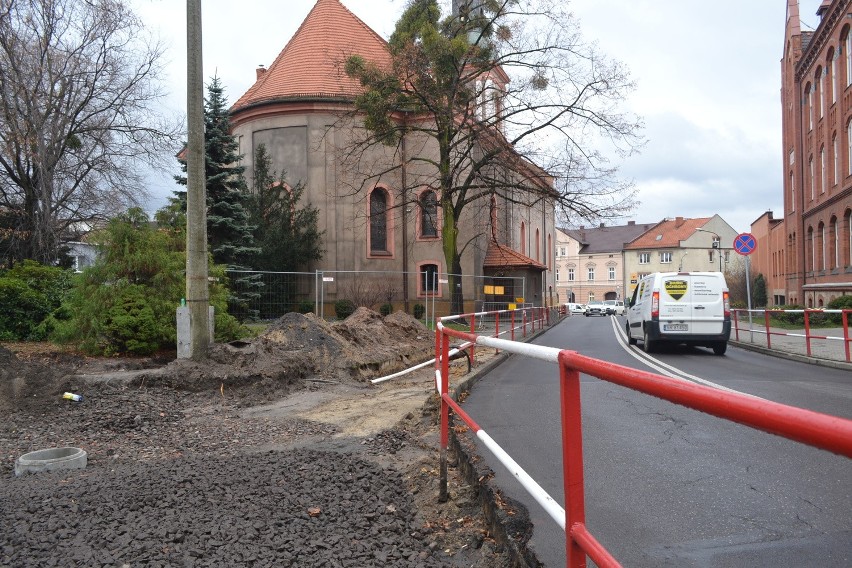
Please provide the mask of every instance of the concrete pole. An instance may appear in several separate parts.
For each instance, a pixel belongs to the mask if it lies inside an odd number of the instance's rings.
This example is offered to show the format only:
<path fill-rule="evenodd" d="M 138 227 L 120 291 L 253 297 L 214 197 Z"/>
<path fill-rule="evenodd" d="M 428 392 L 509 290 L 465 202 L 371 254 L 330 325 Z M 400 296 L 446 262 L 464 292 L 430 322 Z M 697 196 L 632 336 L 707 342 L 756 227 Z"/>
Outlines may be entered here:
<path fill-rule="evenodd" d="M 209 329 L 209 305 L 206 216 L 206 196 L 203 97 L 202 33 L 201 0 L 187 0 L 187 106 L 188 128 L 187 167 L 187 263 L 186 294 L 190 317 L 190 358 L 196 361 L 206 360 L 211 339 Z"/>

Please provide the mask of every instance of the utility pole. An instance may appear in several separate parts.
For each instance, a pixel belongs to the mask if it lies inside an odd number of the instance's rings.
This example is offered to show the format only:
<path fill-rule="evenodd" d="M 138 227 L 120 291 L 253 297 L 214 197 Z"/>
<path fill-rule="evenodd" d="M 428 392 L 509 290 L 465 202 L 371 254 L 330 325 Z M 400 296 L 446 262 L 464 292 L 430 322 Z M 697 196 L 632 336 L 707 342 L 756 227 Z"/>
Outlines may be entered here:
<path fill-rule="evenodd" d="M 187 105 L 188 127 L 187 162 L 187 243 L 186 294 L 190 318 L 190 359 L 197 361 L 205 360 L 211 340 L 209 329 L 209 299 L 207 255 L 206 196 L 204 137 L 202 33 L 201 0 L 187 0 Z"/>

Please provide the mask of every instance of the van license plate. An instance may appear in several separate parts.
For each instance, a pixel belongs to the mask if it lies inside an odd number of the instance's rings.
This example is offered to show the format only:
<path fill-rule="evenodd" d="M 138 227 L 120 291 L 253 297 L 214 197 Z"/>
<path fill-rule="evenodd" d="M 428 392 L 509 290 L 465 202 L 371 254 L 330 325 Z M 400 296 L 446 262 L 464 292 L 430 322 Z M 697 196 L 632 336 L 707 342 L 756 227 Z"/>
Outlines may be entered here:
<path fill-rule="evenodd" d="M 688 331 L 688 324 L 664 324 L 663 328 L 665 332 L 666 331 L 676 331 L 683 332 Z"/>

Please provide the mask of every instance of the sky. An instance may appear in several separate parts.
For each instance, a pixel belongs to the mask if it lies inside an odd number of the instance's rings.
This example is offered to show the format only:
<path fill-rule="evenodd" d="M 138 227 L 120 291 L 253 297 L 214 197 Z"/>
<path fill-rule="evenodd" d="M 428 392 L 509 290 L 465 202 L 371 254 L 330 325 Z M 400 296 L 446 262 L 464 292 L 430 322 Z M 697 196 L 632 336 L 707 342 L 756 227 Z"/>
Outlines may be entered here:
<path fill-rule="evenodd" d="M 780 72 L 787 0 L 570 0 L 569 6 L 579 19 L 581 34 L 609 57 L 625 63 L 638 87 L 623 103 L 624 109 L 642 116 L 646 143 L 641 152 L 624 160 L 611 156 L 622 178 L 634 181 L 639 204 L 630 216 L 607 224 L 656 222 L 668 217 L 709 217 L 717 213 L 738 232 L 749 232 L 751 223 L 769 209 L 781 217 L 782 183 Z M 255 82 L 255 69 L 261 64 L 269 66 L 310 11 L 315 0 L 249 0 L 243 3 L 223 0 L 202 0 L 204 78 L 218 75 L 232 104 Z M 186 114 L 186 25 L 185 2 L 174 0 L 130 0 L 147 27 L 167 44 L 166 86 L 170 94 L 162 103 L 169 112 Z M 384 38 L 389 37 L 407 0 L 341 0 L 343 4 Z M 176 186 L 171 178 L 178 170 L 150 174 L 152 198 L 145 208 L 152 211 L 164 205 Z M 799 0 L 804 30 L 817 28 L 819 0 Z"/>

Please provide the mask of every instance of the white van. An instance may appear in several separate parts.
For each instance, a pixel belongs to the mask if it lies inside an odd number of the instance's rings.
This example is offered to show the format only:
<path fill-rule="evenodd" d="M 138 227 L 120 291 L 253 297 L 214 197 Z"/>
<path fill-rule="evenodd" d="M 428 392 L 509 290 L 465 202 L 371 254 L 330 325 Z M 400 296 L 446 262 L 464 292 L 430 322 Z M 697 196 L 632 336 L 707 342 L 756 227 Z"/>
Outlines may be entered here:
<path fill-rule="evenodd" d="M 634 345 L 641 339 L 645 352 L 652 352 L 659 342 L 683 343 L 689 345 L 711 347 L 716 355 L 723 355 L 726 351 L 731 329 L 729 292 L 724 276 L 721 272 L 666 272 L 647 275 L 639 281 L 628 303 L 626 328 L 629 344 Z"/>

